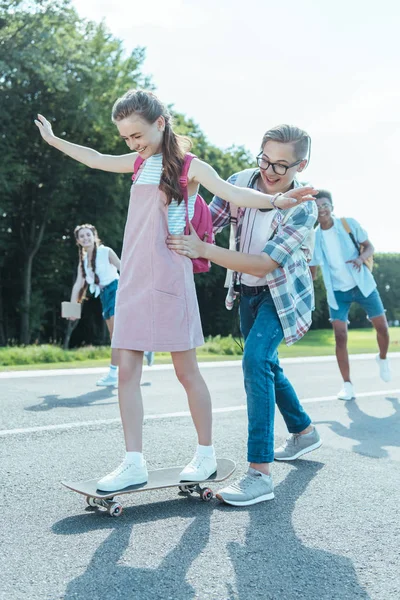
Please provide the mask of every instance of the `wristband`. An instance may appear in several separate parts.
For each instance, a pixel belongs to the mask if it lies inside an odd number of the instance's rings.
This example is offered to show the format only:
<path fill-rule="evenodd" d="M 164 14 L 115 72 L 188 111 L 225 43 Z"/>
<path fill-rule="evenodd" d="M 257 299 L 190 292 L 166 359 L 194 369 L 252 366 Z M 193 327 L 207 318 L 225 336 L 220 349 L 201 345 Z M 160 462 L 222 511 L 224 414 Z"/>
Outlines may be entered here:
<path fill-rule="evenodd" d="M 270 201 L 273 208 L 277 210 L 281 210 L 279 206 L 278 208 L 275 203 L 276 203 L 276 201 L 279 197 L 285 195 L 282 193 L 278 193 L 274 195 L 273 195 L 271 200 Z"/>

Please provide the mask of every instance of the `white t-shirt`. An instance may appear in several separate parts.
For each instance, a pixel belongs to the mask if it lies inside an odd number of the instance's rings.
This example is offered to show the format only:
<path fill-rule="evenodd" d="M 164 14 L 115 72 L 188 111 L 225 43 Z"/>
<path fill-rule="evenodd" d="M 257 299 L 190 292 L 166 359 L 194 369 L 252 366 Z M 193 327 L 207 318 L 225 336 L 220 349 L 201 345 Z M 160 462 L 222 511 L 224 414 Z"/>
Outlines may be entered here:
<path fill-rule="evenodd" d="M 101 288 L 106 286 L 116 279 L 119 279 L 119 275 L 117 269 L 109 260 L 109 254 L 110 248 L 103 245 L 101 245 L 97 248 L 95 270 L 99 280 L 99 284 Z M 100 290 L 98 288 L 95 284 L 95 280 L 93 271 L 91 265 L 88 266 L 87 255 L 84 258 L 84 265 L 86 276 L 86 280 L 90 287 L 90 291 L 97 296 Z"/>
<path fill-rule="evenodd" d="M 321 229 L 323 245 L 323 249 L 330 268 L 333 290 L 338 291 L 346 291 L 355 287 L 356 283 L 349 270 L 344 258 L 337 232 L 333 226 L 329 229 L 325 230 Z"/>
<path fill-rule="evenodd" d="M 249 254 L 261 254 L 272 234 L 271 226 L 276 210 L 262 211 L 258 209 L 253 209 L 247 208 L 243 217 L 242 228 L 240 243 L 240 251 Z M 267 276 L 259 278 L 253 275 L 242 273 L 240 279 L 241 283 L 251 287 L 267 285 Z"/>

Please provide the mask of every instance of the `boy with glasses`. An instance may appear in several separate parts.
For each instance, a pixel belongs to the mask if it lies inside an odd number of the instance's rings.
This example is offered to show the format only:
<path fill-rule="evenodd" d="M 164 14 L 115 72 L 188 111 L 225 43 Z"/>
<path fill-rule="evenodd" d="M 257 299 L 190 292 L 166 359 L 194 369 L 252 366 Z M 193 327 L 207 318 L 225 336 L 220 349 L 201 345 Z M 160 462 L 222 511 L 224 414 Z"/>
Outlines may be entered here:
<path fill-rule="evenodd" d="M 360 304 L 365 310 L 377 333 L 379 353 L 376 357 L 382 381 L 389 382 L 391 377 L 387 353 L 389 345 L 389 332 L 384 308 L 373 276 L 370 270 L 374 248 L 366 232 L 355 219 L 339 219 L 333 216 L 333 206 L 331 193 L 325 190 L 320 190 L 316 197 L 319 224 L 316 231 L 314 254 L 310 266 L 314 279 L 316 275 L 317 265 L 321 266 L 323 278 L 326 289 L 331 321 L 334 330 L 336 346 L 336 355 L 340 372 L 343 378 L 343 387 L 338 394 L 340 400 L 351 400 L 355 398 L 355 392 L 350 376 L 349 358 L 347 348 L 347 334 L 349 310 L 353 302 Z"/>
<path fill-rule="evenodd" d="M 241 328 L 245 341 L 243 360 L 244 381 L 248 408 L 248 453 L 249 469 L 242 478 L 216 495 L 219 499 L 231 505 L 244 506 L 272 499 L 274 490 L 270 469 L 273 460 L 294 460 L 320 446 L 321 441 L 317 431 L 301 405 L 296 393 L 279 364 L 278 347 L 283 338 L 289 346 L 299 340 L 309 329 L 314 302 L 312 281 L 307 261 L 311 258 L 310 243 L 317 214 L 315 202 L 307 201 L 287 210 L 238 208 L 237 214 L 232 204 L 216 196 L 210 205 L 214 228 L 217 232 L 233 222 L 235 230 L 234 252 L 200 241 L 192 229 L 192 236 L 179 236 L 168 240 L 169 247 L 192 258 L 203 256 L 216 263 L 234 271 L 231 289 L 239 290 Z M 231 176 L 227 181 L 240 187 L 251 187 L 276 198 L 290 189 L 300 186 L 295 176 L 307 166 L 310 146 L 310 137 L 299 128 L 282 124 L 266 132 L 262 140 L 261 151 L 257 158 L 258 168 L 246 170 Z M 276 403 L 291 435 L 283 446 L 274 450 L 274 421 Z M 231 307 L 231 298 L 226 304 Z"/>

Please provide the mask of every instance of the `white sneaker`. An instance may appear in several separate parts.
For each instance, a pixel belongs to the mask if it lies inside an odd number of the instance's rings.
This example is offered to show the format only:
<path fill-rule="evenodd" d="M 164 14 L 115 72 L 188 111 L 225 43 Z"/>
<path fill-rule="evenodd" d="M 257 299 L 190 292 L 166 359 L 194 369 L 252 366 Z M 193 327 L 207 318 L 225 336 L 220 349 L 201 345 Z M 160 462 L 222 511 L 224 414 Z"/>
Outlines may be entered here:
<path fill-rule="evenodd" d="M 381 379 L 385 382 L 390 382 L 391 378 L 391 375 L 389 361 L 386 357 L 386 359 L 381 359 L 379 355 L 379 353 L 376 357 L 376 361 L 379 367 L 380 371 L 380 375 Z"/>
<path fill-rule="evenodd" d="M 97 386 L 116 386 L 118 383 L 118 377 L 116 376 L 112 376 L 109 371 L 109 373 L 108 374 L 99 379 L 96 383 Z"/>
<path fill-rule="evenodd" d="M 215 455 L 209 456 L 205 456 L 201 455 L 196 452 L 192 460 L 181 472 L 179 476 L 181 481 L 204 481 L 216 472 L 217 466 Z"/>
<path fill-rule="evenodd" d="M 338 399 L 346 401 L 355 399 L 355 394 L 353 386 L 351 382 L 344 382 L 343 387 L 337 395 Z"/>
<path fill-rule="evenodd" d="M 143 466 L 139 466 L 133 463 L 128 463 L 125 459 L 120 466 L 112 472 L 98 481 L 97 485 L 97 489 L 102 491 L 111 492 L 121 490 L 127 487 L 146 483 L 148 479 L 148 473 L 145 460 L 143 462 Z"/>

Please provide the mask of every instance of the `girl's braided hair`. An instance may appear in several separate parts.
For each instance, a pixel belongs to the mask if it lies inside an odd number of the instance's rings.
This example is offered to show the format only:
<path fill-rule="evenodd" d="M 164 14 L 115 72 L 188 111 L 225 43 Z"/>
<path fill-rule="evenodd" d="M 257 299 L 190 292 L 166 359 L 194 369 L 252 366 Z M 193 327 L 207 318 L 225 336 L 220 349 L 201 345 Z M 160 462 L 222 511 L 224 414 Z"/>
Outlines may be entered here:
<path fill-rule="evenodd" d="M 97 247 L 102 243 L 99 237 L 96 229 L 93 225 L 89 224 L 83 224 L 78 226 L 74 229 L 74 233 L 79 252 L 79 258 L 82 276 L 84 281 L 84 284 L 80 290 L 78 296 L 77 302 L 79 303 L 83 302 L 86 298 L 86 294 L 88 286 L 86 279 L 86 274 L 84 266 L 85 251 L 81 245 L 78 240 L 79 230 L 86 228 L 93 232 L 94 238 L 94 246 L 91 259 L 91 263 L 90 265 L 93 271 L 94 275 L 94 280 L 96 284 L 99 284 L 99 278 L 95 271 L 97 251 Z"/>

